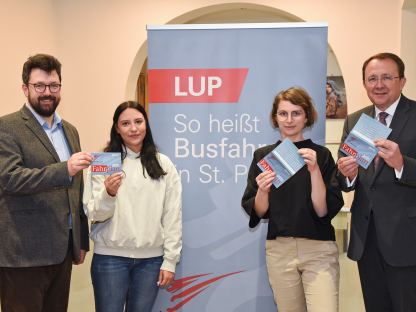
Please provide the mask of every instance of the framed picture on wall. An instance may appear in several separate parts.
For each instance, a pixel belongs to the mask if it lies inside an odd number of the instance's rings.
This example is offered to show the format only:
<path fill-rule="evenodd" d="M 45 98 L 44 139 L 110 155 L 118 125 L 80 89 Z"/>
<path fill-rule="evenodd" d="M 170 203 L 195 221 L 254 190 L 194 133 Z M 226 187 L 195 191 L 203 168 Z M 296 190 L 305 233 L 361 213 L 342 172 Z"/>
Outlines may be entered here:
<path fill-rule="evenodd" d="M 347 103 L 344 80 L 342 76 L 328 76 L 326 86 L 326 119 L 344 119 L 347 115 Z"/>

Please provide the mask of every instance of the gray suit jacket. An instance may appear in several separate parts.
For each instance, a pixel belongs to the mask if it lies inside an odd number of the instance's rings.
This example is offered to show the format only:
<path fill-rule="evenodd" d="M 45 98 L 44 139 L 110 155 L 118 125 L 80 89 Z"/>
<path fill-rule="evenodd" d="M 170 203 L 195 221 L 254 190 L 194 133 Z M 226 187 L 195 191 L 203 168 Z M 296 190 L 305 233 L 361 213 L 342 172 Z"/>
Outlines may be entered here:
<path fill-rule="evenodd" d="M 82 171 L 70 180 L 66 162 L 60 162 L 59 158 L 47 135 L 28 108 L 24 106 L 20 111 L 11 114 L 0 118 L 0 267 L 29 267 L 50 265 L 61 263 L 67 254 L 69 238 L 68 213 L 72 213 L 73 253 L 75 261 L 80 259 L 80 249 L 89 250 L 88 223 L 82 207 Z M 67 122 L 63 120 L 63 128 L 72 153 L 80 152 L 80 144 L 77 129 Z"/>
<path fill-rule="evenodd" d="M 360 167 L 358 176 L 354 187 L 348 188 L 344 177 L 338 172 L 339 182 L 345 192 L 355 189 L 354 198 L 351 209 L 352 216 L 351 229 L 351 238 L 347 256 L 356 261 L 361 258 L 365 244 L 370 213 L 373 212 L 379 247 L 385 261 L 393 266 L 407 266 L 416 265 L 416 102 L 408 99 L 402 95 L 390 125 L 392 131 L 388 139 L 397 143 L 404 158 L 404 167 L 401 179 L 397 179 L 393 168 L 389 167 L 381 157 L 376 173 L 372 163 L 367 170 Z M 342 143 L 355 125 L 362 113 L 372 116 L 376 114 L 373 106 L 369 106 L 348 116 L 345 122 Z"/>

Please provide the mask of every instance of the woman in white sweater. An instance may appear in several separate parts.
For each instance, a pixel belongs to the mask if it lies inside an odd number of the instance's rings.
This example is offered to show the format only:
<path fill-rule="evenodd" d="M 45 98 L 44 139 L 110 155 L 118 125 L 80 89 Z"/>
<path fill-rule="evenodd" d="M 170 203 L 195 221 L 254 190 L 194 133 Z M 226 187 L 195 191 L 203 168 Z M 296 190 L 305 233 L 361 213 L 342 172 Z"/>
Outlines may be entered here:
<path fill-rule="evenodd" d="M 143 312 L 151 311 L 159 288 L 168 286 L 174 279 L 176 265 L 179 260 L 182 245 L 181 198 L 181 182 L 176 169 L 168 157 L 158 152 L 154 143 L 146 112 L 142 106 L 135 102 L 129 101 L 119 105 L 114 114 L 110 140 L 104 151 L 109 152 L 120 152 L 122 156 L 122 173 L 116 173 L 109 176 L 93 175 L 88 170 L 84 195 L 84 208 L 92 223 L 91 238 L 94 242 L 94 253 L 91 268 L 91 274 L 94 290 L 96 312 L 138 311 Z"/>

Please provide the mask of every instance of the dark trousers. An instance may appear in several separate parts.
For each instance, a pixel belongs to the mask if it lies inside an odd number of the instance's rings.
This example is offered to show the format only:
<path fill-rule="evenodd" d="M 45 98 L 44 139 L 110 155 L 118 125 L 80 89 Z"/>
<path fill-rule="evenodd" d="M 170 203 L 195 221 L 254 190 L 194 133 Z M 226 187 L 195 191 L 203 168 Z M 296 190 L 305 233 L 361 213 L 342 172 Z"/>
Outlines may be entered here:
<path fill-rule="evenodd" d="M 358 267 L 363 294 L 366 312 L 409 312 L 416 311 L 416 266 L 402 267 L 394 267 L 386 263 L 379 249 L 373 216 L 371 213 L 368 231 L 364 252 L 362 257 L 358 262 Z"/>
<path fill-rule="evenodd" d="M 16 268 L 0 268 L 0 290 L 1 312 L 67 312 L 70 285 L 72 266 L 72 251 L 71 253 L 72 243 L 63 262 L 59 264 L 38 267 Z"/>

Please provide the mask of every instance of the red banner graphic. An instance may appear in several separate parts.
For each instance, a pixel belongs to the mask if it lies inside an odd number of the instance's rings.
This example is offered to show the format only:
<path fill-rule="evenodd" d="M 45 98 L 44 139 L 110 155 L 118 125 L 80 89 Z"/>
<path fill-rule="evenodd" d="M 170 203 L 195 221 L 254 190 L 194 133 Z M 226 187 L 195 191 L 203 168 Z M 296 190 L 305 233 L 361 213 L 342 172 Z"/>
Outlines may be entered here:
<path fill-rule="evenodd" d="M 170 300 L 172 302 L 177 300 L 181 300 L 175 306 L 167 308 L 166 312 L 172 312 L 179 311 L 185 304 L 189 302 L 208 288 L 212 284 L 230 276 L 244 272 L 245 271 L 238 271 L 225 274 L 206 280 L 204 280 L 196 284 L 193 284 L 199 281 L 198 280 L 207 276 L 212 273 L 205 274 L 201 274 L 192 276 L 185 277 L 181 279 L 175 280 L 172 284 L 167 290 L 168 292 L 173 293 L 179 292 L 177 294 L 172 296 Z M 185 287 L 190 286 L 189 289 Z"/>
<path fill-rule="evenodd" d="M 226 69 L 150 69 L 148 72 L 149 103 L 235 103 L 239 101 L 242 89 L 248 72 L 248 68 L 228 68 Z"/>

